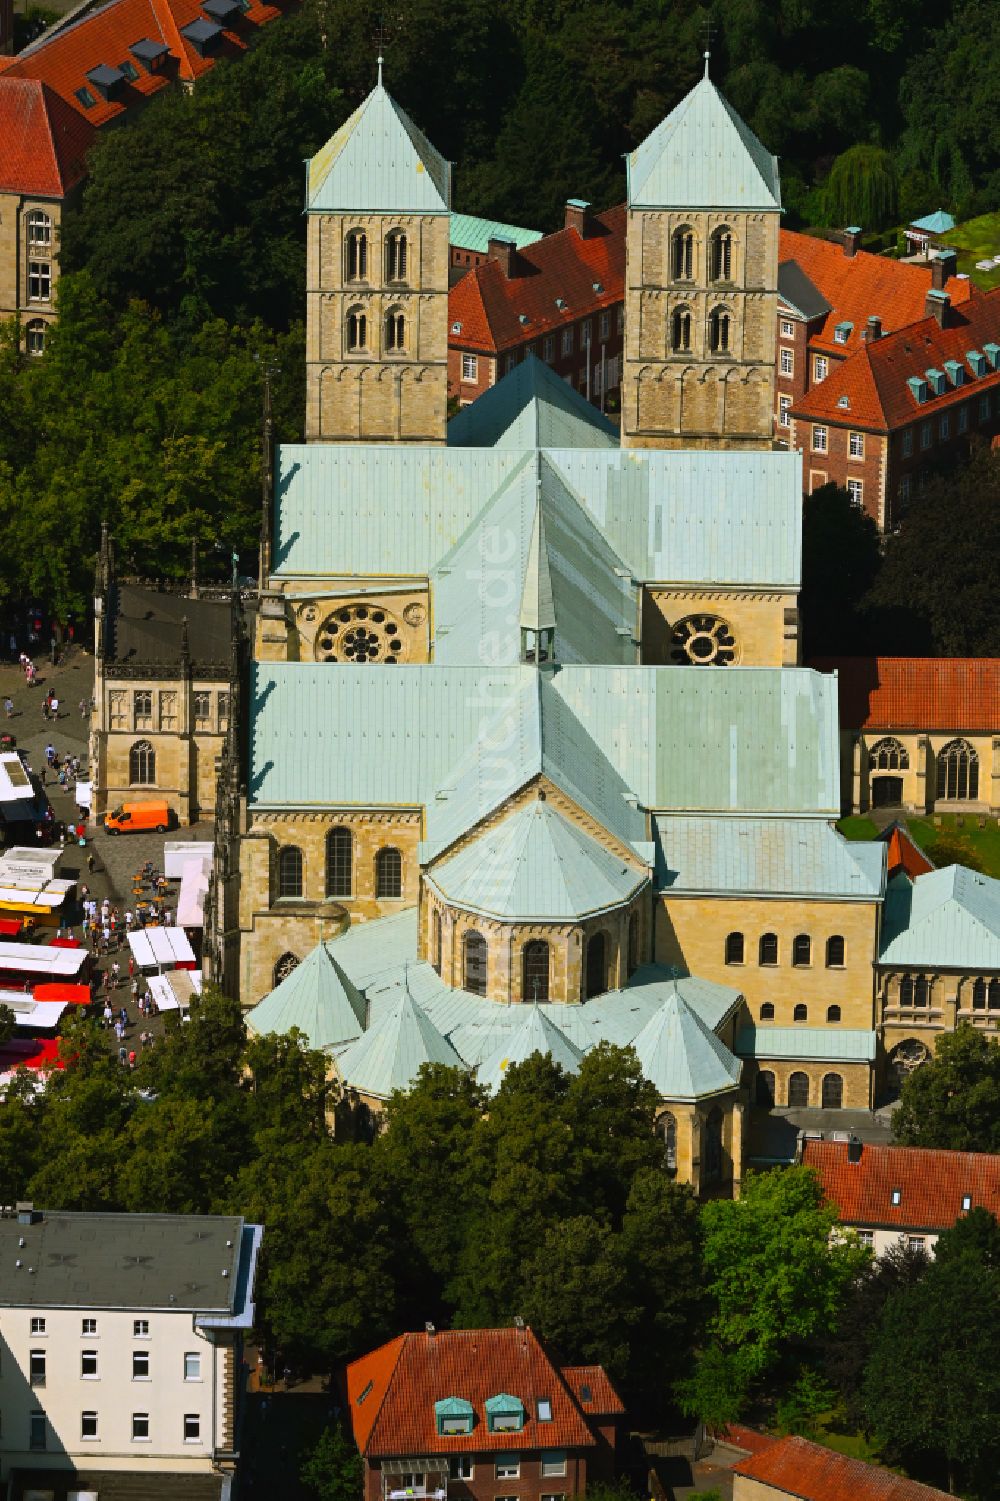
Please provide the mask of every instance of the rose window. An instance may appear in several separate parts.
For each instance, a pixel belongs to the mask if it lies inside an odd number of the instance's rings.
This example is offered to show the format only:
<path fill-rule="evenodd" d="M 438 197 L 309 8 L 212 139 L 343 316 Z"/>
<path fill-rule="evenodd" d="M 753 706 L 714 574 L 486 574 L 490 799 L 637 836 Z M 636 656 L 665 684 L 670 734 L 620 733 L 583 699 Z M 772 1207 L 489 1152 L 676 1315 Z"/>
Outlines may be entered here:
<path fill-rule="evenodd" d="M 736 642 L 727 622 L 710 615 L 693 615 L 682 620 L 672 629 L 670 658 L 673 663 L 701 665 L 731 665 L 736 656 Z"/>
<path fill-rule="evenodd" d="M 382 608 L 365 604 L 351 604 L 338 609 L 325 620 L 317 633 L 315 649 L 316 659 L 322 661 L 351 662 L 364 664 L 374 662 L 397 663 L 404 654 L 404 646 L 397 621 Z"/>

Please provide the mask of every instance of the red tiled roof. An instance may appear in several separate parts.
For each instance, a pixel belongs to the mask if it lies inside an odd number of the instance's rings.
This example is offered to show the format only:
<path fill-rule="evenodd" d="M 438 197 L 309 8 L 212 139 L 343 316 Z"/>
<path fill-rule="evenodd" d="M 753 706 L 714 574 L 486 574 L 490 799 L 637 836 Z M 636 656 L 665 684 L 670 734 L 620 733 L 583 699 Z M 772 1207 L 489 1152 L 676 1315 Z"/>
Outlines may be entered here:
<path fill-rule="evenodd" d="M 583 1411 L 590 1416 L 624 1414 L 625 1408 L 604 1369 L 598 1365 L 562 1367 L 561 1374 Z"/>
<path fill-rule="evenodd" d="M 225 30 L 217 53 L 205 58 L 179 33 L 194 20 L 209 20 L 198 0 L 110 0 L 109 4 L 88 13 L 43 38 L 9 61 L 1 76 L 39 79 L 44 82 L 91 125 L 101 126 L 176 79 L 191 82 L 210 69 L 217 57 L 235 56 L 246 49 L 248 32 L 281 14 L 278 6 L 251 0 L 248 11 Z M 138 78 L 121 86 L 114 97 L 106 101 L 85 75 L 101 64 L 117 67 L 131 61 Z M 129 49 L 136 41 L 147 38 L 165 44 L 171 51 L 162 69 L 149 74 L 131 55 Z M 87 109 L 76 96 L 77 90 L 86 88 L 96 103 Z"/>
<path fill-rule="evenodd" d="M 797 1436 L 790 1436 L 777 1442 L 733 1467 L 734 1475 L 743 1475 L 806 1501 L 949 1501 L 944 1493 L 881 1468 L 830 1450 Z"/>
<path fill-rule="evenodd" d="M 962 1197 L 969 1196 L 972 1208 L 985 1207 L 994 1215 L 1000 1214 L 1000 1155 L 864 1144 L 859 1162 L 849 1162 L 847 1142 L 807 1140 L 803 1150 L 803 1163 L 816 1171 L 827 1199 L 836 1207 L 841 1221 L 847 1225 L 940 1231 L 950 1228 L 963 1212 Z M 900 1204 L 892 1205 L 892 1191 L 900 1190 Z"/>
<path fill-rule="evenodd" d="M 775 1437 L 738 1424 L 731 1424 L 717 1434 L 718 1440 L 734 1448 L 743 1450 L 749 1454 L 759 1453 L 779 1441 Z"/>
<path fill-rule="evenodd" d="M 574 1448 L 593 1446 L 595 1440 L 568 1387 L 530 1329 L 505 1328 L 404 1334 L 347 1367 L 348 1396 L 355 1441 L 367 1457 L 456 1453 L 481 1449 Z M 491 1432 L 486 1437 L 485 1400 L 502 1393 L 520 1398 L 525 1408 L 526 1425 L 518 1432 Z M 438 1435 L 434 1403 L 453 1396 L 470 1402 L 476 1416 L 471 1435 Z M 536 1402 L 541 1397 L 551 1401 L 551 1421 L 538 1421 Z"/>
<path fill-rule="evenodd" d="M 857 658 L 819 658 L 809 664 L 820 671 L 838 670 L 840 723 L 845 730 L 980 731 L 993 734 L 1000 723 L 1000 658 L 928 658 L 863 657 Z"/>
<path fill-rule="evenodd" d="M 1000 373 L 988 366 L 982 378 L 974 375 L 965 356 L 972 350 L 982 351 L 985 342 L 1000 343 L 1000 289 L 977 296 L 950 310 L 943 328 L 932 315 L 861 347 L 846 360 L 831 367 L 829 376 L 794 403 L 791 415 L 809 420 L 825 420 L 887 432 L 928 417 L 1000 385 Z M 912 376 L 923 378 L 930 367 L 944 373 L 944 361 L 955 360 L 964 368 L 963 384 L 955 388 L 948 380 L 943 395 L 928 394 L 926 402 L 918 403 L 906 382 Z"/>
<path fill-rule="evenodd" d="M 887 845 L 887 879 L 901 870 L 912 879 L 935 869 L 934 865 L 901 825 L 893 823 L 879 836 Z"/>
<path fill-rule="evenodd" d="M 841 354 L 850 353 L 862 347 L 861 335 L 870 315 L 880 316 L 885 333 L 894 332 L 925 317 L 925 297 L 932 284 L 932 267 L 902 262 L 860 250 L 852 258 L 846 254 L 842 244 L 783 229 L 779 236 L 779 262 L 794 261 L 832 308 L 810 334 L 810 347 Z M 977 293 L 971 280 L 953 277 L 945 284 L 953 305 L 960 305 Z M 834 339 L 834 328 L 844 321 L 854 325 L 844 345 Z"/>
<path fill-rule="evenodd" d="M 461 323 L 461 332 L 452 332 L 451 339 L 457 346 L 491 354 L 517 347 L 623 300 L 625 261 L 625 206 L 620 205 L 592 217 L 591 230 L 584 239 L 575 228 L 565 228 L 517 251 L 514 274 L 508 279 L 498 261 L 489 260 L 468 271 L 449 293 L 449 324 Z M 566 306 L 557 308 L 556 299 L 561 298 Z M 603 289 L 595 292 L 595 282 Z"/>
<path fill-rule="evenodd" d="M 0 190 L 39 197 L 60 198 L 84 177 L 86 153 L 97 133 L 46 86 L 36 80 L 18 79 L 0 75 Z"/>

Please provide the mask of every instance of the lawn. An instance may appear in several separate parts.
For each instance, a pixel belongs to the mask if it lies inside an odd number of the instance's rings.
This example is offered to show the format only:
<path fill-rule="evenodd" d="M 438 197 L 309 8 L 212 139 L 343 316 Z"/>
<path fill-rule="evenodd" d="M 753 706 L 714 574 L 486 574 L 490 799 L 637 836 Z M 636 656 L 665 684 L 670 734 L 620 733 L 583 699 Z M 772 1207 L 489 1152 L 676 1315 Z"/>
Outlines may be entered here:
<path fill-rule="evenodd" d="M 964 223 L 940 237 L 942 242 L 955 248 L 958 252 L 957 271 L 966 273 L 985 291 L 1000 286 L 1000 265 L 989 272 L 976 270 L 976 261 L 989 259 L 1000 253 L 1000 211 L 979 216 Z"/>
<path fill-rule="evenodd" d="M 915 843 L 926 851 L 931 860 L 935 859 L 935 844 L 940 840 L 946 841 L 948 847 L 949 863 L 954 863 L 955 856 L 972 855 L 987 875 L 1000 878 L 1000 830 L 995 819 L 988 820 L 990 827 L 979 829 L 977 815 L 940 815 L 940 827 L 930 819 L 913 817 L 900 819 L 908 829 Z M 865 817 L 851 816 L 841 820 L 836 827 L 847 838 L 853 840 L 867 840 L 875 838 L 878 832 L 874 823 Z"/>

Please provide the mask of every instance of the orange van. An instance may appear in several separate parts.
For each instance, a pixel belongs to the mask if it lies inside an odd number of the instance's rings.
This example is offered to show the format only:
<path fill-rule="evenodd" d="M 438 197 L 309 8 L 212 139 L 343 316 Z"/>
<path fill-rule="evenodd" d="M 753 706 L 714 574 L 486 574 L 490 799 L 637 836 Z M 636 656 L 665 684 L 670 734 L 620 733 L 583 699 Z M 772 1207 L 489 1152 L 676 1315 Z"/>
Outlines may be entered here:
<path fill-rule="evenodd" d="M 165 801 L 147 801 L 143 802 L 126 802 L 104 815 L 104 828 L 109 835 L 116 835 L 121 833 L 154 830 L 159 833 L 165 832 L 170 825 L 171 815 L 169 804 Z"/>

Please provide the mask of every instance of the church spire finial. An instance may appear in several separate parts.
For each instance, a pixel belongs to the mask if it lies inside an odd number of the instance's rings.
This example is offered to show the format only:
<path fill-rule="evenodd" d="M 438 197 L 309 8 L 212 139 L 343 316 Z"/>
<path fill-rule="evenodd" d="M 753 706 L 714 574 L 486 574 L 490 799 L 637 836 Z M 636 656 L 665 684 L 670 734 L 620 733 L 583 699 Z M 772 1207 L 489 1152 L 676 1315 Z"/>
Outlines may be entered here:
<path fill-rule="evenodd" d="M 381 51 L 377 58 L 377 66 L 378 72 L 377 83 L 380 88 L 383 84 L 383 79 L 382 75 L 383 69 L 383 57 Z"/>
<path fill-rule="evenodd" d="M 710 51 L 706 49 L 703 55 L 704 59 L 704 78 L 708 80 L 709 76 Z"/>

